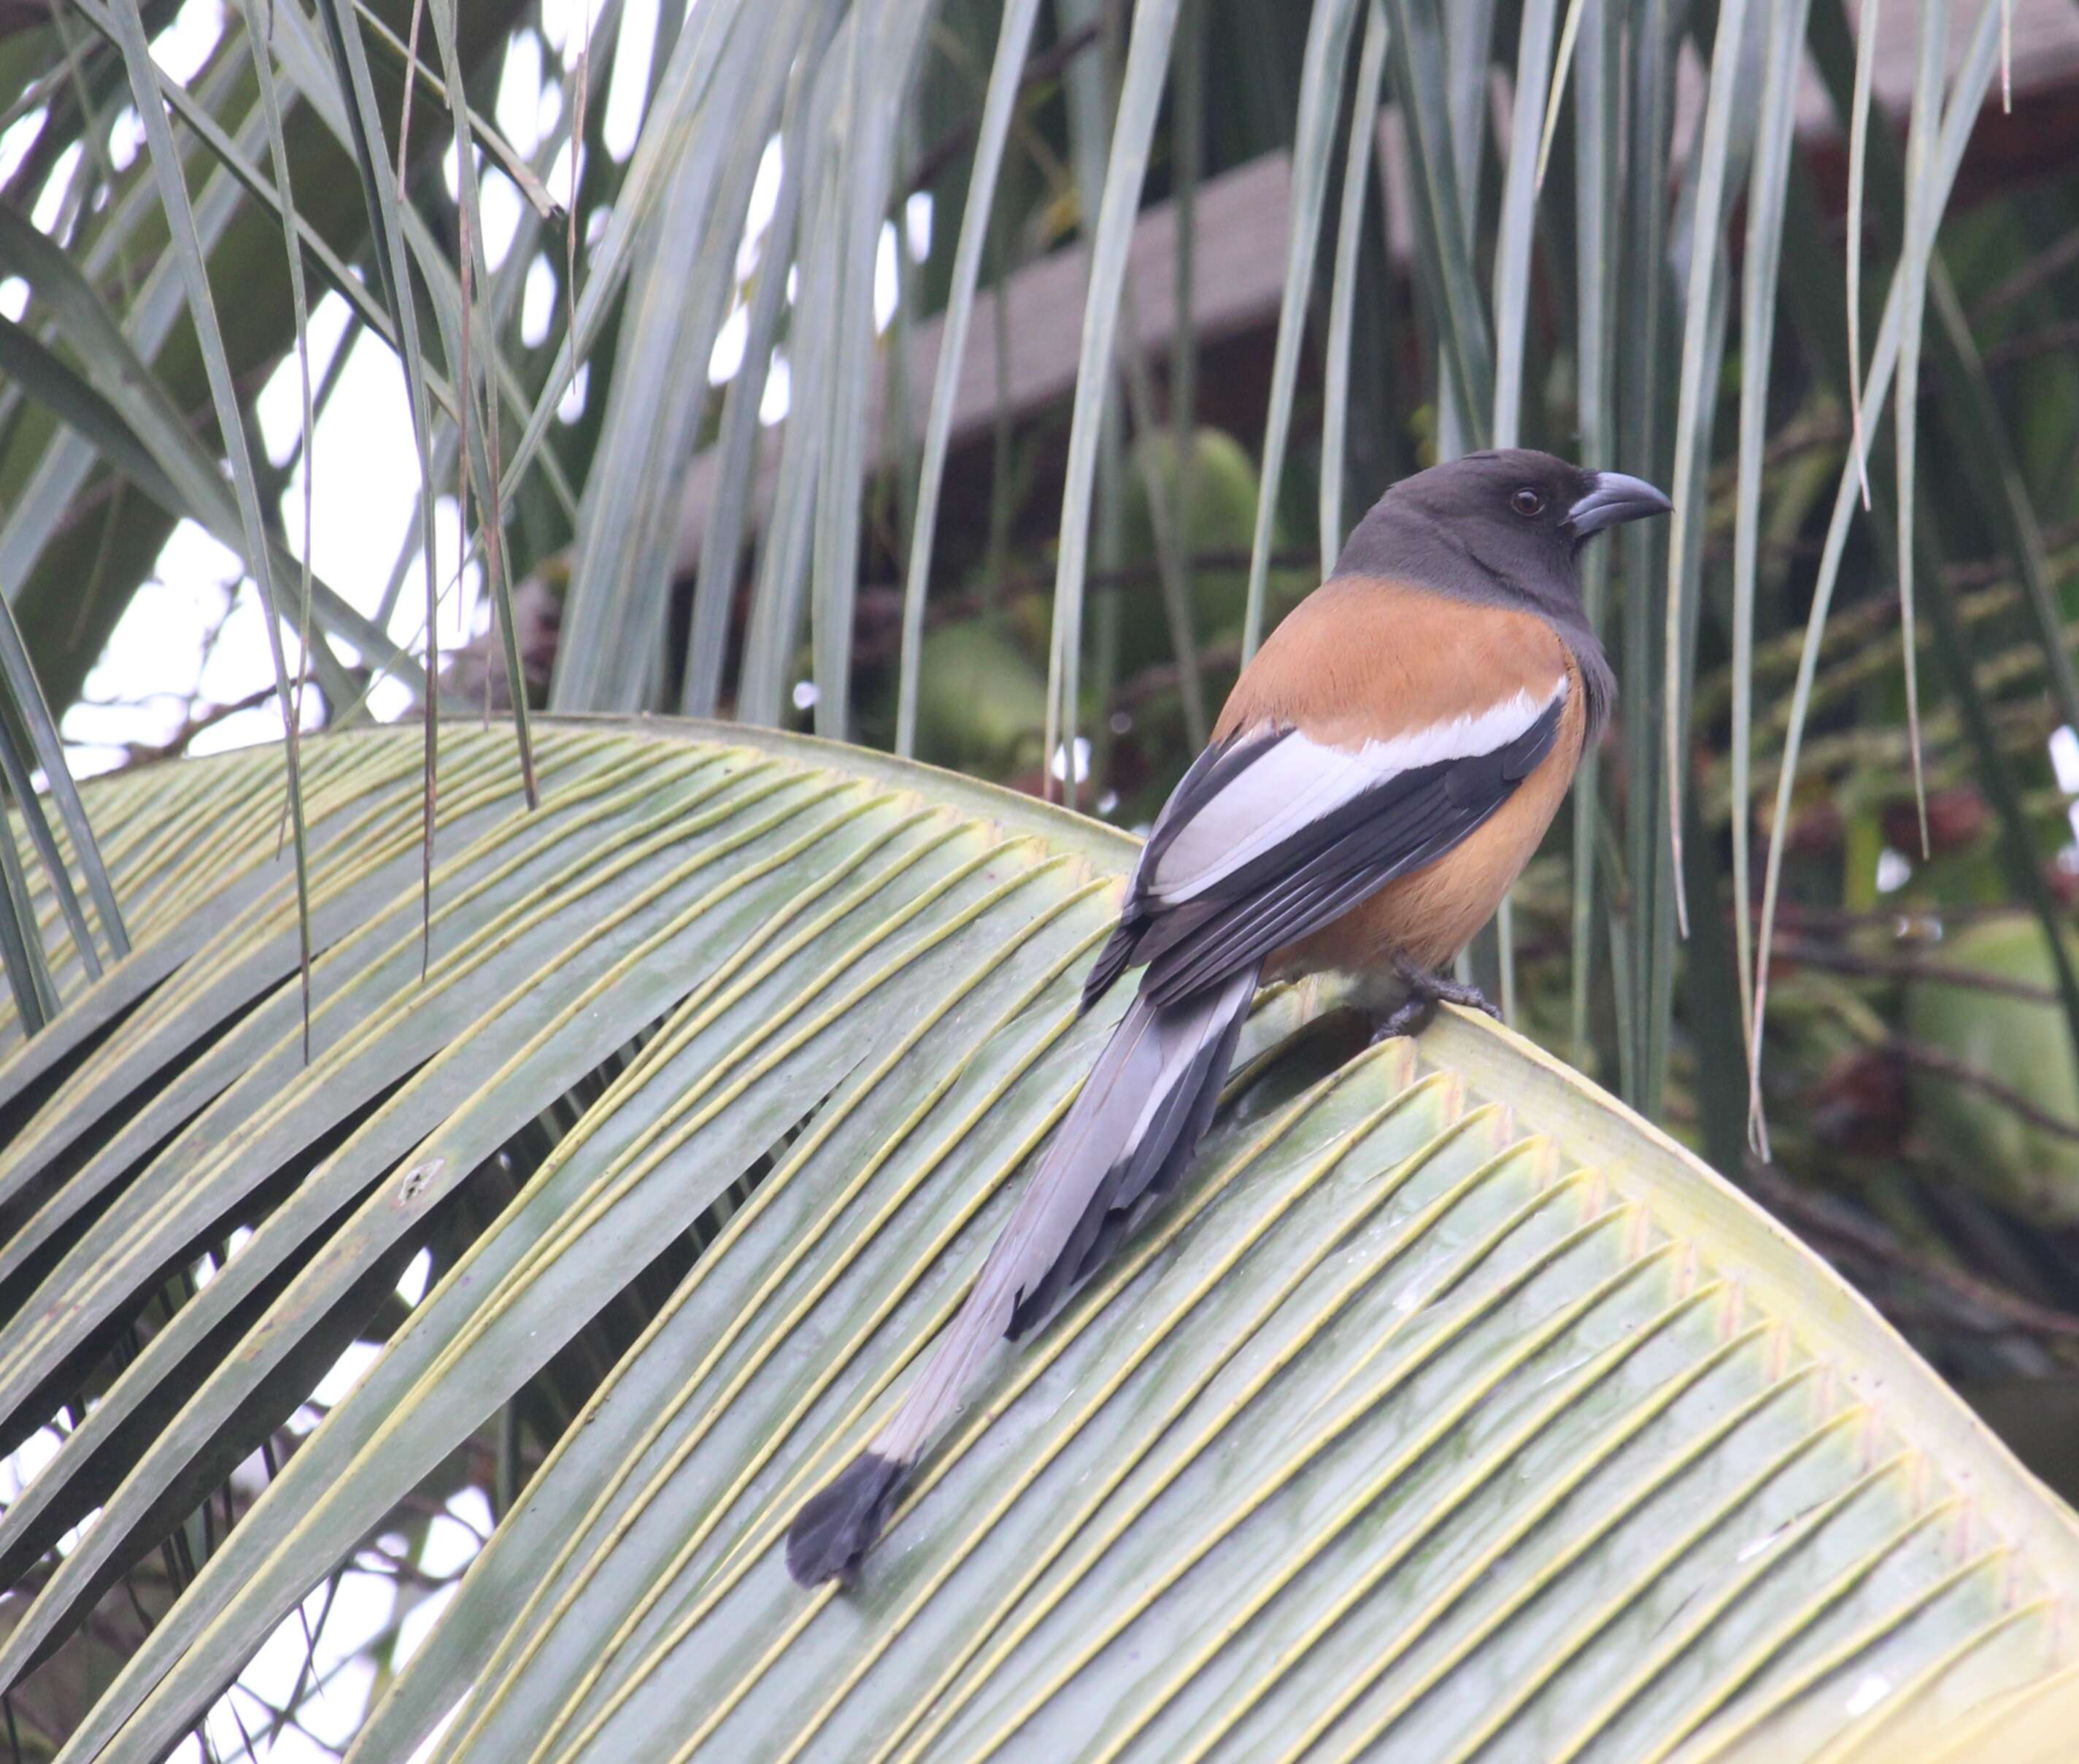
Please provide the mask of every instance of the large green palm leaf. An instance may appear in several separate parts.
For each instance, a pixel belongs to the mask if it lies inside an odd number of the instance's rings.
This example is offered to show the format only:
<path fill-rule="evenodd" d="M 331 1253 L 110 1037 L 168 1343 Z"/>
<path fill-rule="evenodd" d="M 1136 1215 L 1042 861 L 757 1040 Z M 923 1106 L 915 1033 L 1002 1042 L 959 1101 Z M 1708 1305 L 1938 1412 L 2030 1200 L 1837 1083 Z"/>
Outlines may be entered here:
<path fill-rule="evenodd" d="M 89 794 L 136 946 L 97 982 L 69 968 L 54 909 L 44 926 L 66 1008 L 0 1066 L 10 1132 L 0 1159 L 0 1389 L 11 1439 L 44 1423 L 177 1272 L 215 1250 L 212 1277 L 149 1332 L 0 1527 L 0 1559 L 15 1573 L 99 1509 L 0 1649 L 12 1681 L 306 1395 L 433 1231 L 473 1217 L 443 1276 L 214 1554 L 75 1735 L 68 1757 L 153 1758 L 182 1735 L 300 1598 L 654 1263 L 676 1284 L 604 1373 L 362 1736 L 360 1758 L 404 1758 L 442 1723 L 437 1757 L 1339 1756 L 1374 1745 L 1416 1757 L 1814 1757 L 2040 1679 L 2068 1657 L 2079 1545 L 2070 1519 L 1827 1270 L 1675 1145 L 1513 1037 L 1465 1017 L 1361 1054 L 1323 996 L 1266 995 L 1224 1117 L 1190 1179 L 1058 1318 L 1002 1360 L 904 1503 L 856 1596 L 793 1587 L 774 1547 L 793 1504 L 861 1439 L 943 1318 L 1109 1022 L 1073 1014 L 1081 966 L 1108 922 L 1129 842 L 1029 800 L 868 753 L 708 726 L 558 723 L 541 732 L 544 808 L 527 813 L 509 734 L 448 734 L 425 975 L 420 977 L 416 742 L 403 732 L 337 736 L 309 756 L 316 1005 L 303 1062 L 291 861 L 278 852 L 278 760 L 260 753 L 130 776 Z"/>

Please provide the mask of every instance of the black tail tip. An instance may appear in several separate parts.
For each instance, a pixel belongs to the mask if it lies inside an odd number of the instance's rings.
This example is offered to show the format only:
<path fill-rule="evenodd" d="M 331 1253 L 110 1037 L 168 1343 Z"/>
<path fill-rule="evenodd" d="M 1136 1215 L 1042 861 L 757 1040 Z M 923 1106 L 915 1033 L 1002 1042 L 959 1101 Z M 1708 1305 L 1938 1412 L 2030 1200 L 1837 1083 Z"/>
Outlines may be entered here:
<path fill-rule="evenodd" d="M 868 1451 L 861 1453 L 842 1473 L 809 1500 L 793 1519 L 786 1539 L 786 1564 L 792 1578 L 805 1588 L 834 1578 L 848 1588 L 857 1583 L 860 1565 L 880 1536 L 906 1468 L 901 1462 Z"/>

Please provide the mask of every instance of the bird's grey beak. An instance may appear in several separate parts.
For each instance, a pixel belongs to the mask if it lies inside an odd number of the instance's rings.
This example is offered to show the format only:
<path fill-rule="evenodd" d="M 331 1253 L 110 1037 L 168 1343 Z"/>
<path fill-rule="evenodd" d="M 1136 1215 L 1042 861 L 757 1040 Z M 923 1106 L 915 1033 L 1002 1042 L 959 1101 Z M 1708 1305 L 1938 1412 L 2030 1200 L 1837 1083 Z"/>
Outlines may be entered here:
<path fill-rule="evenodd" d="M 1663 492 L 1641 479 L 1606 470 L 1592 475 L 1593 488 L 1570 507 L 1563 527 L 1577 540 L 1583 540 L 1600 530 L 1626 522 L 1671 512 L 1673 504 Z"/>

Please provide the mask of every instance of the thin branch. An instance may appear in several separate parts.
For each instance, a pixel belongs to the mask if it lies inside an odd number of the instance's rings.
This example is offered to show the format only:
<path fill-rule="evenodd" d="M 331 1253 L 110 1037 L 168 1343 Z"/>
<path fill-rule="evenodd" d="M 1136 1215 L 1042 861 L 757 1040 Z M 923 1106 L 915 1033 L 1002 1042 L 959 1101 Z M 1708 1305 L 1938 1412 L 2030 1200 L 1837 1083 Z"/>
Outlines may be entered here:
<path fill-rule="evenodd" d="M 2038 1003 L 2055 1004 L 2060 995 L 2052 988 L 2040 983 L 1996 975 L 1911 956 L 1889 957 L 1847 949 L 1813 939 L 1788 935 L 1779 930 L 1776 948 L 1782 958 L 1828 971 L 1854 976 L 1921 980 Z"/>
<path fill-rule="evenodd" d="M 2079 1339 L 2079 1315 L 2042 1305 L 1918 1254 L 1879 1225 L 1855 1217 L 1838 1203 L 1802 1190 L 1772 1167 L 1751 1162 L 1746 1172 L 1746 1184 L 1773 1213 L 1830 1238 L 1854 1253 L 1913 1276 L 2001 1318 L 2018 1331 L 2057 1339 Z"/>
<path fill-rule="evenodd" d="M 2079 1142 L 2079 1125 L 2044 1111 L 2024 1095 L 1987 1073 L 1938 1048 L 1901 1038 L 1888 1043 L 1886 1047 L 1914 1069 L 1938 1074 L 1972 1089 L 2043 1131 L 2067 1140 Z M 2045 997 L 2054 999 L 2056 995 L 2044 988 Z"/>
<path fill-rule="evenodd" d="M 906 194 L 914 194 L 927 189 L 956 157 L 974 143 L 979 124 L 978 116 L 947 132 L 918 157 L 906 183 Z M 1075 31 L 1028 61 L 1019 83 L 1021 93 L 1061 73 L 1075 57 L 1099 40 L 1102 24 L 1094 21 Z"/>

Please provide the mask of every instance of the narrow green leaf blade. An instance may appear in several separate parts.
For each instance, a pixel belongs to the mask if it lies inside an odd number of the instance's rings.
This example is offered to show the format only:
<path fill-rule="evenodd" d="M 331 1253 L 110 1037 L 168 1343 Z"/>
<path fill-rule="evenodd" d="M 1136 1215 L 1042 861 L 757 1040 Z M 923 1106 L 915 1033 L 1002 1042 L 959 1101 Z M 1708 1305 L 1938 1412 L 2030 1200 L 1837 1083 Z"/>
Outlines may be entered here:
<path fill-rule="evenodd" d="M 1286 253 L 1249 570 L 1241 652 L 1245 664 L 1263 637 L 1269 566 L 1310 297 L 1349 47 L 1358 8 L 1357 0 L 1323 0 L 1311 17 L 1302 73 L 1298 120 L 1294 145 Z"/>

